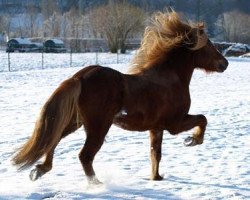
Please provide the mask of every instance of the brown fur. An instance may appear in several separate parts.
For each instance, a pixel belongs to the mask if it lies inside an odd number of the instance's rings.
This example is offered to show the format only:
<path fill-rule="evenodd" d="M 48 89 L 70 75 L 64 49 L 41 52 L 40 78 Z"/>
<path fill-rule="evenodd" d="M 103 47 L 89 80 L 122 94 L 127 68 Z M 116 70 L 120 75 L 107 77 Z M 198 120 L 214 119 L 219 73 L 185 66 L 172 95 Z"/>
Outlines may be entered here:
<path fill-rule="evenodd" d="M 71 78 L 62 83 L 46 103 L 36 124 L 33 135 L 17 154 L 14 158 L 14 163 L 23 168 L 30 166 L 44 155 L 45 161 L 32 170 L 30 176 L 32 180 L 36 180 L 51 169 L 54 150 L 61 138 L 66 136 L 77 129 L 83 124 L 86 132 L 86 141 L 79 155 L 83 169 L 89 181 L 99 183 L 93 168 L 94 157 L 101 147 L 111 125 L 114 124 L 124 129 L 139 131 L 150 131 L 152 171 L 151 180 L 161 180 L 162 178 L 159 174 L 159 163 L 161 159 L 161 148 L 163 131 L 167 130 L 172 135 L 198 127 L 192 136 L 185 141 L 186 146 L 192 146 L 203 143 L 207 121 L 205 115 L 190 115 L 189 110 L 191 103 L 189 86 L 194 69 L 199 68 L 211 72 L 222 72 L 227 68 L 228 62 L 215 48 L 205 34 L 202 26 L 198 25 L 192 26 L 181 21 L 177 13 L 158 13 L 153 20 L 152 25 L 146 28 L 142 44 L 133 62 L 132 74 L 124 74 L 109 68 L 98 66 L 89 66 L 79 71 Z M 80 123 L 77 122 L 76 116 L 80 116 Z"/>

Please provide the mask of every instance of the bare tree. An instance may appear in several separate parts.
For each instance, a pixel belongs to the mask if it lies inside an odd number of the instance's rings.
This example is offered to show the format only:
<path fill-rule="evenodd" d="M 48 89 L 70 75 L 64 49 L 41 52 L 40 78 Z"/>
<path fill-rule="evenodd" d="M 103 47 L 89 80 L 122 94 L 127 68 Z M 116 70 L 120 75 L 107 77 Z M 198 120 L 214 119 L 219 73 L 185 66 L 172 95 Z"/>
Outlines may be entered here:
<path fill-rule="evenodd" d="M 44 21 L 44 37 L 59 37 L 61 32 L 61 21 L 62 15 L 60 13 L 56 12 L 54 12 L 48 19 Z"/>
<path fill-rule="evenodd" d="M 70 28 L 70 22 L 68 18 L 68 13 L 64 13 L 62 17 L 61 28 L 61 33 L 63 38 L 69 37 L 69 33 L 68 35 Z"/>
<path fill-rule="evenodd" d="M 41 12 L 44 18 L 44 20 L 46 20 L 52 15 L 56 12 L 59 12 L 58 5 L 57 6 L 57 1 L 53 0 L 41 0 Z"/>
<path fill-rule="evenodd" d="M 114 3 L 116 2 L 110 0 L 108 4 L 97 8 L 91 11 L 90 16 L 91 24 L 93 29 L 102 37 L 106 40 L 109 48 L 112 53 L 116 53 L 120 48 L 121 53 L 125 53 L 126 49 L 125 43 L 130 34 L 136 31 L 138 31 L 143 27 L 144 17 L 144 12 L 139 8 L 127 3 L 124 1 L 119 1 L 119 3 Z"/>
<path fill-rule="evenodd" d="M 0 38 L 3 38 L 0 40 L 0 44 L 3 43 L 7 42 L 8 38 L 7 31 L 7 27 L 9 19 L 5 16 L 2 16 L 1 14 L 0 19 Z"/>
<path fill-rule="evenodd" d="M 14 28 L 16 28 L 15 30 L 13 27 L 13 18 L 17 15 L 15 14 L 20 13 L 21 9 L 20 7 L 13 7 L 12 9 L 8 9 L 8 7 L 6 7 L 6 13 L 4 14 L 6 21 L 6 33 L 8 38 L 10 38 L 16 36 L 17 33 L 15 32 L 22 32 L 22 30 L 21 26 L 22 26 L 20 22 L 20 18 L 19 17 L 18 24 L 19 26 Z M 21 34 L 17 35 L 17 36 L 21 36 L 19 35 Z"/>
<path fill-rule="evenodd" d="M 67 27 L 67 33 L 65 29 L 64 31 L 66 36 L 66 33 L 71 39 L 71 45 L 70 43 L 71 48 L 75 51 L 81 51 L 81 47 L 78 39 L 83 37 L 84 18 L 84 17 L 75 6 L 71 8 L 69 12 L 67 12 L 64 16 L 64 27 L 68 26 Z"/>
<path fill-rule="evenodd" d="M 9 14 L 7 14 L 5 15 L 0 17 L 0 31 L 4 32 L 7 38 L 7 41 L 10 36 L 11 19 L 11 18 Z"/>
<path fill-rule="evenodd" d="M 2 33 L 6 32 L 8 22 L 8 18 L 5 16 L 1 15 L 0 18 L 0 33 Z"/>
<path fill-rule="evenodd" d="M 232 11 L 223 14 L 223 20 L 224 38 L 229 41 L 234 42 L 250 43 L 250 15 L 237 11 Z"/>
<path fill-rule="evenodd" d="M 38 17 L 38 12 L 37 7 L 33 6 L 35 5 L 30 5 L 28 6 L 27 7 L 27 12 L 25 18 L 26 18 L 25 21 L 25 26 L 26 30 L 30 33 L 28 33 L 29 37 L 37 37 L 38 35 L 39 24 Z"/>
<path fill-rule="evenodd" d="M 70 23 L 70 28 L 71 34 L 70 32 L 71 37 L 78 38 L 79 36 L 79 30 L 78 32 L 81 22 L 81 16 L 79 14 L 78 8 L 77 10 L 76 7 L 72 7 L 70 11 L 67 13 L 67 17 Z"/>

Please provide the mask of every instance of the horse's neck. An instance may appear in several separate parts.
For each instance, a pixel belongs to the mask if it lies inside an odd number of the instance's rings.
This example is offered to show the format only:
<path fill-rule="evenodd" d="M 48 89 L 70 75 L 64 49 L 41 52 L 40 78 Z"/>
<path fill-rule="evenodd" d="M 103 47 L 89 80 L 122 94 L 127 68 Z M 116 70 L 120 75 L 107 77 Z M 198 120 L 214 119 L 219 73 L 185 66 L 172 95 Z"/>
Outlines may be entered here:
<path fill-rule="evenodd" d="M 178 76 L 180 80 L 184 85 L 189 86 L 193 73 L 194 69 L 192 66 L 187 64 L 187 65 L 182 66 L 176 69 L 176 73 Z"/>
<path fill-rule="evenodd" d="M 164 80 L 168 81 L 166 82 L 176 81 L 180 81 L 184 88 L 185 87 L 189 87 L 189 86 L 192 76 L 194 69 L 190 62 L 182 63 L 175 62 L 172 60 L 168 61 L 170 62 L 167 61 L 161 64 L 159 64 L 154 67 L 149 68 L 149 69 L 142 72 L 144 76 L 150 78 L 152 81 L 152 79 L 165 82 Z"/>
<path fill-rule="evenodd" d="M 188 87 L 190 83 L 194 69 L 193 62 L 193 55 L 189 52 L 182 49 L 178 49 L 174 51 L 173 51 L 167 56 L 165 57 L 166 59 L 159 60 L 159 62 L 152 65 L 153 67 L 148 68 L 148 71 L 146 73 L 153 75 L 151 76 L 156 76 L 156 78 L 165 79 L 171 79 L 172 76 L 176 77 L 176 75 L 183 85 Z"/>

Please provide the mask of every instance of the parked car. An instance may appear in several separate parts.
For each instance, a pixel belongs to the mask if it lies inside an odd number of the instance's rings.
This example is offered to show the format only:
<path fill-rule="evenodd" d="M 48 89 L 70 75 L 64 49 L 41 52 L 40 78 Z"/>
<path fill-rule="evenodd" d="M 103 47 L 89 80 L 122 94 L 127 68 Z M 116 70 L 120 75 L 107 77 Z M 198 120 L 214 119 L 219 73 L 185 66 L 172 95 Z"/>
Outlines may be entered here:
<path fill-rule="evenodd" d="M 43 44 L 41 43 L 34 42 L 36 43 L 32 43 L 31 48 L 30 47 L 29 52 L 43 52 Z"/>
<path fill-rule="evenodd" d="M 234 44 L 225 50 L 223 53 L 225 56 L 229 56 L 230 58 L 230 56 L 235 57 L 241 56 L 245 54 L 250 52 L 250 46 L 246 44 L 236 43 Z"/>
<path fill-rule="evenodd" d="M 58 39 L 50 39 L 44 42 L 44 51 L 47 53 L 51 53 L 49 52 L 56 53 L 65 53 L 67 51 L 64 45 L 64 42 L 62 40 Z"/>
<path fill-rule="evenodd" d="M 7 47 L 6 52 L 41 52 L 43 49 L 43 45 L 40 43 L 35 43 L 31 42 L 28 38 L 24 38 L 23 37 L 19 38 L 15 38 L 11 39 L 7 42 Z"/>

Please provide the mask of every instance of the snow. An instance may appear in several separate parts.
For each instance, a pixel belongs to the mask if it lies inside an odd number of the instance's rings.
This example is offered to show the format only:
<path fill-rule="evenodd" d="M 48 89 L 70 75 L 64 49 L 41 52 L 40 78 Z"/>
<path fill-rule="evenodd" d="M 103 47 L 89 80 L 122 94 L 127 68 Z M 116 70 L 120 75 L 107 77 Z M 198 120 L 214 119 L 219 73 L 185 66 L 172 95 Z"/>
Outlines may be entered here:
<path fill-rule="evenodd" d="M 194 147 L 185 147 L 182 142 L 192 131 L 182 133 L 177 136 L 172 136 L 165 131 L 164 135 L 162 160 L 160 166 L 160 174 L 164 175 L 164 181 L 155 182 L 148 179 L 150 174 L 149 145 L 149 134 L 145 132 L 129 132 L 112 126 L 107 137 L 104 145 L 95 158 L 94 167 L 99 178 L 104 184 L 100 186 L 89 186 L 78 159 L 78 154 L 83 145 L 85 138 L 85 134 L 82 128 L 61 141 L 56 150 L 53 169 L 38 181 L 32 183 L 28 178 L 29 170 L 18 172 L 15 167 L 11 165 L 11 158 L 15 149 L 24 143 L 31 134 L 36 119 L 43 104 L 58 85 L 62 81 L 69 77 L 79 70 L 81 65 L 95 64 L 95 54 L 79 54 L 79 57 L 75 56 L 73 68 L 69 68 L 64 54 L 57 55 L 55 60 L 47 59 L 45 63 L 46 69 L 42 69 L 35 57 L 41 54 L 11 54 L 18 62 L 11 61 L 15 72 L 7 72 L 6 67 L 0 64 L 0 70 L 5 69 L 0 74 L 0 133 L 1 137 L 0 144 L 0 199 L 102 199 L 229 199 L 233 200 L 250 199 L 250 92 L 250 59 L 230 59 L 228 70 L 221 74 L 217 73 L 207 74 L 201 71 L 195 71 L 190 88 L 192 99 L 192 105 L 190 113 L 197 114 L 205 114 L 209 122 L 206 132 L 204 144 Z M 125 73 L 131 54 L 127 55 L 119 61 L 124 64 L 116 64 L 116 56 L 109 54 L 100 55 L 104 64 Z M 58 64 L 59 68 L 55 68 L 53 62 Z M 53 54 L 46 54 L 46 56 L 56 56 Z"/>
<path fill-rule="evenodd" d="M 21 53 L 10 53 L 9 55 L 10 65 L 11 71 L 20 71 L 20 70 L 24 71 L 37 69 L 48 68 L 65 68 L 70 67 L 71 64 L 74 67 L 80 67 L 98 63 L 103 65 L 121 63 L 129 63 L 131 59 L 132 52 L 126 54 L 122 54 L 100 53 L 73 53 L 72 55 L 69 53 L 26 53 L 25 56 Z M 0 52 L 0 72 L 8 72 L 8 53 Z M 41 64 L 43 60 L 43 65 Z"/>

